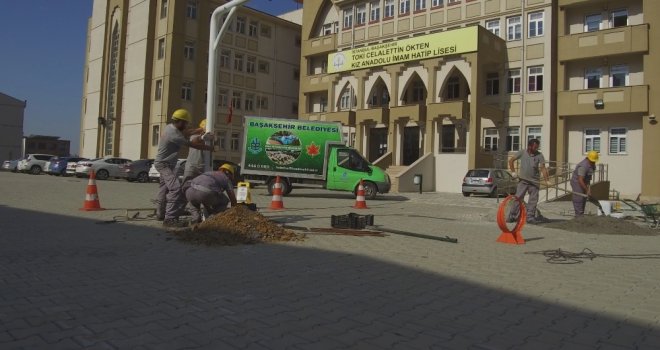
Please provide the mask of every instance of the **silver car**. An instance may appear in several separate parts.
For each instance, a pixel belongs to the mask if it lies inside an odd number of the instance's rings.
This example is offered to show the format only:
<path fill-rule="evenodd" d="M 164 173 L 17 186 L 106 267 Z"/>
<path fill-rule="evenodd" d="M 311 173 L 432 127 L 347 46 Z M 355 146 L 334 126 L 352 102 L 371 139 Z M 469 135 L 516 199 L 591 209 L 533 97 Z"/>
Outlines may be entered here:
<path fill-rule="evenodd" d="M 30 174 L 37 175 L 41 173 L 45 169 L 46 163 L 55 155 L 43 154 L 28 154 L 25 159 L 20 161 L 17 167 L 19 172 L 29 172 Z"/>
<path fill-rule="evenodd" d="M 486 194 L 494 198 L 500 195 L 515 194 L 517 185 L 517 182 L 510 172 L 504 169 L 481 168 L 469 170 L 466 174 L 463 180 L 462 187 L 462 192 L 465 197 L 470 196 L 470 194 Z"/>
<path fill-rule="evenodd" d="M 84 177 L 89 175 L 89 171 L 93 169 L 95 172 L 97 179 L 104 180 L 111 178 L 125 177 L 125 172 L 122 172 L 122 166 L 132 161 L 129 159 L 113 157 L 107 157 L 85 161 L 81 161 L 77 163 L 75 173 L 76 177 Z"/>

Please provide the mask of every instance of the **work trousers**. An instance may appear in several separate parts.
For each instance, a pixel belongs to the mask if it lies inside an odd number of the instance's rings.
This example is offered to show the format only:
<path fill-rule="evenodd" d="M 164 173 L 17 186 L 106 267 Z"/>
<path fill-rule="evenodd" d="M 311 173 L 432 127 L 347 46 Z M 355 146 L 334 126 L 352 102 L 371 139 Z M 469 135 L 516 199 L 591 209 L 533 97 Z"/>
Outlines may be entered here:
<path fill-rule="evenodd" d="M 183 183 L 184 183 L 191 180 L 200 175 L 204 172 L 204 167 L 203 165 L 199 166 L 190 166 L 186 165 L 183 176 Z"/>
<path fill-rule="evenodd" d="M 586 197 L 579 195 L 576 193 L 585 194 L 584 190 L 579 184 L 575 184 L 571 181 L 571 186 L 574 193 L 572 196 L 572 201 L 574 209 L 575 215 L 576 217 L 584 215 L 585 210 L 587 201 Z"/>
<path fill-rule="evenodd" d="M 159 184 L 159 190 L 157 196 L 159 203 L 157 216 L 166 220 L 171 219 L 178 219 L 178 217 L 185 207 L 186 203 L 185 199 L 181 190 L 181 184 L 179 180 L 176 176 L 173 169 L 165 165 L 159 165 L 161 164 L 155 166 L 160 175 Z"/>
<path fill-rule="evenodd" d="M 530 195 L 526 204 L 527 218 L 532 218 L 532 219 L 536 217 L 536 208 L 538 203 L 539 195 L 539 187 L 523 180 L 519 182 L 517 186 L 517 190 L 515 196 L 519 198 L 522 202 L 526 194 Z M 519 210 L 518 203 L 515 201 L 512 207 L 511 213 L 517 217 Z"/>
<path fill-rule="evenodd" d="M 230 201 L 226 195 L 213 191 L 201 191 L 190 186 L 186 191 L 185 195 L 191 206 L 190 210 L 192 218 L 192 222 L 201 222 L 201 206 L 203 205 L 209 215 L 216 214 L 227 209 L 227 207 Z"/>

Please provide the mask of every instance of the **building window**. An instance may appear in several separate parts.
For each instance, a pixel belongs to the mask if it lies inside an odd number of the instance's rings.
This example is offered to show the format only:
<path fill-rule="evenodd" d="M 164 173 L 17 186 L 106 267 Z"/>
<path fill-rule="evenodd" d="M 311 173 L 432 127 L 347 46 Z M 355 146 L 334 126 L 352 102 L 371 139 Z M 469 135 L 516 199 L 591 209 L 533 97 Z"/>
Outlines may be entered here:
<path fill-rule="evenodd" d="M 594 89 L 601 88 L 602 72 L 602 68 L 589 68 L 585 70 L 584 87 L 586 89 Z"/>
<path fill-rule="evenodd" d="M 627 65 L 615 65 L 610 68 L 610 86 L 614 87 L 629 86 L 629 71 Z"/>
<path fill-rule="evenodd" d="M 160 133 L 160 125 L 153 125 L 152 128 L 152 146 L 158 146 Z"/>
<path fill-rule="evenodd" d="M 294 80 L 299 81 L 300 77 L 300 70 L 297 68 L 296 67 L 293 71 L 293 78 Z"/>
<path fill-rule="evenodd" d="M 401 15 L 408 14 L 410 10 L 410 0 L 400 0 L 400 7 L 399 12 Z"/>
<path fill-rule="evenodd" d="M 184 58 L 190 60 L 194 60 L 195 44 L 194 42 L 187 41 L 184 45 Z"/>
<path fill-rule="evenodd" d="M 415 0 L 415 11 L 422 11 L 426 9 L 426 0 Z"/>
<path fill-rule="evenodd" d="M 542 145 L 542 127 L 540 126 L 529 126 L 531 127 L 527 127 L 527 142 L 529 142 L 529 140 L 536 139 L 539 141 L 539 149 Z"/>
<path fill-rule="evenodd" d="M 226 150 L 226 131 L 222 131 L 224 132 L 218 132 L 216 137 L 217 143 L 220 149 L 222 150 Z"/>
<path fill-rule="evenodd" d="M 494 128 L 488 128 L 484 129 L 484 137 L 483 146 L 485 151 L 497 151 L 498 146 L 497 148 L 498 143 L 499 135 L 498 129 Z"/>
<path fill-rule="evenodd" d="M 521 16 L 516 16 L 507 18 L 507 40 L 509 41 L 520 40 L 522 36 Z"/>
<path fill-rule="evenodd" d="M 332 23 L 327 23 L 323 25 L 323 36 L 330 35 L 333 33 L 332 28 L 333 27 Z"/>
<path fill-rule="evenodd" d="M 246 20 L 246 18 L 244 17 L 237 17 L 236 22 L 236 32 L 241 34 L 245 34 Z"/>
<path fill-rule="evenodd" d="M 537 66 L 533 67 L 528 67 L 528 92 L 536 92 L 543 91 L 543 66 Z"/>
<path fill-rule="evenodd" d="M 257 105 L 259 109 L 268 109 L 268 98 L 264 96 L 259 96 L 261 97 L 257 97 Z"/>
<path fill-rule="evenodd" d="M 461 0 L 448 0 L 448 5 L 460 4 Z"/>
<path fill-rule="evenodd" d="M 519 151 L 520 147 L 520 128 L 518 127 L 509 127 L 511 128 L 507 128 L 506 151 Z"/>
<path fill-rule="evenodd" d="M 232 132 L 231 137 L 231 150 L 234 151 L 238 151 L 239 149 L 239 137 L 240 137 L 238 132 Z"/>
<path fill-rule="evenodd" d="M 197 17 L 197 1 L 195 0 L 188 0 L 186 10 L 186 17 L 192 19 L 196 19 Z"/>
<path fill-rule="evenodd" d="M 297 114 L 298 112 L 298 102 L 292 102 L 292 108 L 291 110 L 292 114 Z"/>
<path fill-rule="evenodd" d="M 220 90 L 219 93 L 218 102 L 218 106 L 223 107 L 228 107 L 228 91 L 226 90 Z"/>
<path fill-rule="evenodd" d="M 231 51 L 229 50 L 221 50 L 220 59 L 220 67 L 225 68 L 231 67 L 230 66 L 230 59 Z"/>
<path fill-rule="evenodd" d="M 384 7 L 384 18 L 390 18 L 394 17 L 395 0 L 385 0 Z"/>
<path fill-rule="evenodd" d="M 615 28 L 625 26 L 629 25 L 628 24 L 628 13 L 627 9 L 620 9 L 622 10 L 618 10 L 611 12 L 610 17 L 610 26 L 611 28 Z"/>
<path fill-rule="evenodd" d="M 340 98 L 340 110 L 348 110 L 351 106 L 350 102 L 351 98 L 351 92 L 349 88 L 345 89 L 344 90 Z"/>
<path fill-rule="evenodd" d="M 258 29 L 258 22 L 254 21 L 250 21 L 248 29 L 248 35 L 251 37 L 257 37 Z"/>
<path fill-rule="evenodd" d="M 486 95 L 498 95 L 499 93 L 499 74 L 497 73 L 489 73 L 487 74 L 486 85 Z"/>
<path fill-rule="evenodd" d="M 268 74 L 269 72 L 269 63 L 266 61 L 261 61 L 260 59 L 258 67 L 260 73 Z"/>
<path fill-rule="evenodd" d="M 601 149 L 600 144 L 601 144 L 600 129 L 584 129 L 584 146 L 583 148 L 585 153 L 592 151 L 600 152 Z"/>
<path fill-rule="evenodd" d="M 164 58 L 165 54 L 165 38 L 160 38 L 158 41 L 158 56 L 157 56 L 159 60 Z"/>
<path fill-rule="evenodd" d="M 256 71 L 256 57 L 252 56 L 248 56 L 247 58 L 246 65 L 246 72 L 249 73 L 254 74 Z"/>
<path fill-rule="evenodd" d="M 233 108 L 238 110 L 241 109 L 242 92 L 233 92 L 232 105 Z"/>
<path fill-rule="evenodd" d="M 432 7 L 438 7 L 443 6 L 443 0 L 432 0 Z"/>
<path fill-rule="evenodd" d="M 161 0 L 160 14 L 160 18 L 163 19 L 167 17 L 168 4 L 168 0 Z"/>
<path fill-rule="evenodd" d="M 255 95 L 253 94 L 246 94 L 245 103 L 245 110 L 248 111 L 254 111 L 254 105 Z"/>
<path fill-rule="evenodd" d="M 192 94 L 193 90 L 192 87 L 194 85 L 190 82 L 185 82 L 182 84 L 181 97 L 184 101 L 185 100 L 189 101 L 192 100 Z"/>
<path fill-rule="evenodd" d="M 375 1 L 370 3 L 370 22 L 375 22 L 380 20 L 380 1 Z"/>
<path fill-rule="evenodd" d="M 456 152 L 456 126 L 453 124 L 449 125 L 442 125 L 441 129 L 441 133 L 440 152 L 443 153 L 451 153 Z"/>
<path fill-rule="evenodd" d="M 271 27 L 267 25 L 263 24 L 261 24 L 260 27 L 260 35 L 264 37 L 270 38 L 271 36 Z"/>
<path fill-rule="evenodd" d="M 495 35 L 500 36 L 500 20 L 498 19 L 493 19 L 495 20 L 490 20 L 486 22 L 486 29 L 488 30 Z"/>
<path fill-rule="evenodd" d="M 609 145 L 609 154 L 627 154 L 627 128 L 610 128 Z"/>
<path fill-rule="evenodd" d="M 155 90 L 155 95 L 154 97 L 155 101 L 160 101 L 162 98 L 162 86 L 163 82 L 162 80 L 158 80 L 156 81 Z"/>
<path fill-rule="evenodd" d="M 521 92 L 521 70 L 519 69 L 513 69 L 508 71 L 507 76 L 507 93 L 512 94 Z"/>
<path fill-rule="evenodd" d="M 584 31 L 587 32 L 591 32 L 601 30 L 602 18 L 601 14 L 592 14 L 594 15 L 589 15 L 585 17 Z"/>
<path fill-rule="evenodd" d="M 454 76 L 449 78 L 447 84 L 447 99 L 451 100 L 452 99 L 458 99 L 460 96 L 460 83 L 459 78 Z"/>
<path fill-rule="evenodd" d="M 544 23 L 544 12 L 537 12 L 528 14 L 528 34 L 530 38 L 543 36 L 544 32 L 543 21 Z"/>
<path fill-rule="evenodd" d="M 356 6 L 356 25 L 364 25 L 366 22 L 366 4 L 364 4 Z"/>
<path fill-rule="evenodd" d="M 343 10 L 343 27 L 344 29 L 351 28 L 353 24 L 353 7 L 351 7 Z"/>
<path fill-rule="evenodd" d="M 327 112 L 327 97 L 323 96 L 325 97 L 321 97 L 320 100 L 319 104 L 320 106 L 320 112 L 325 113 L 323 112 Z"/>
<path fill-rule="evenodd" d="M 243 54 L 241 54 L 235 53 L 234 58 L 234 70 L 241 72 L 243 71 Z"/>

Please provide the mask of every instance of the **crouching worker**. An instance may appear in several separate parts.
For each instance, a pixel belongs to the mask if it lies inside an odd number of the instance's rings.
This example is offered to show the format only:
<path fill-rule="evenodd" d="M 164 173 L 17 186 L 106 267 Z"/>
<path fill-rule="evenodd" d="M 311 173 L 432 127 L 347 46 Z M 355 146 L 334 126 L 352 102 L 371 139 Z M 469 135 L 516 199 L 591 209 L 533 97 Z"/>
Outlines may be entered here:
<path fill-rule="evenodd" d="M 235 171 L 234 167 L 229 164 L 224 164 L 215 171 L 206 172 L 196 177 L 190 181 L 190 184 L 185 193 L 187 199 L 191 205 L 192 222 L 197 223 L 201 222 L 201 206 L 203 205 L 209 215 L 216 214 L 226 210 L 229 203 L 234 207 L 238 203 L 233 188 L 233 179 Z"/>

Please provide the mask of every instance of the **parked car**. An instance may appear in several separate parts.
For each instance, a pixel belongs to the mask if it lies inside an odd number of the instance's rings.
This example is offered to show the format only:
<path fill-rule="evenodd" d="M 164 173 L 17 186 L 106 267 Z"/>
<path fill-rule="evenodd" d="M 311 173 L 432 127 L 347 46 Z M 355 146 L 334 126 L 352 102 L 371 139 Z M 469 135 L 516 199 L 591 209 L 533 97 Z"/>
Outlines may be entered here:
<path fill-rule="evenodd" d="M 85 161 L 81 161 L 77 163 L 75 173 L 76 177 L 83 177 L 87 176 L 92 168 L 95 172 L 97 180 L 105 180 L 109 178 L 114 178 L 125 177 L 125 173 L 121 172 L 121 166 L 131 161 L 130 159 L 111 157 L 108 157 Z"/>
<path fill-rule="evenodd" d="M 51 175 L 63 176 L 67 175 L 67 169 L 69 163 L 77 163 L 78 161 L 85 160 L 85 158 L 77 157 L 53 157 L 50 161 L 46 162 L 46 165 L 44 169 L 45 172 Z"/>
<path fill-rule="evenodd" d="M 126 164 L 122 166 L 122 170 L 125 174 L 126 179 L 130 182 L 139 181 L 137 182 L 144 183 L 149 182 L 150 179 L 149 174 L 150 169 L 155 159 L 140 159 Z"/>
<path fill-rule="evenodd" d="M 76 171 L 76 167 L 79 162 L 84 161 L 89 161 L 89 159 L 87 158 L 72 158 L 68 160 L 66 167 L 66 175 L 69 176 L 74 176 Z"/>
<path fill-rule="evenodd" d="M 7 160 L 3 162 L 2 169 L 6 171 L 17 172 L 18 164 L 20 160 L 18 159 L 16 160 Z"/>
<path fill-rule="evenodd" d="M 182 179 L 185 168 L 185 164 L 187 159 L 178 159 L 175 168 L 175 172 L 180 179 Z M 160 174 L 155 168 L 154 164 L 152 163 L 149 169 L 148 175 L 150 181 L 159 181 L 160 175 Z"/>
<path fill-rule="evenodd" d="M 28 154 L 25 159 L 21 160 L 18 164 L 17 171 L 24 172 L 29 172 L 30 174 L 37 175 L 41 173 L 44 169 L 47 161 L 54 157 L 54 155 L 44 154 Z"/>
<path fill-rule="evenodd" d="M 516 190 L 517 182 L 510 172 L 504 169 L 499 169 L 481 168 L 469 170 L 463 179 L 462 190 L 463 195 L 467 197 L 471 194 L 486 194 L 494 198 L 500 195 L 515 194 Z"/>

